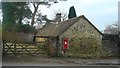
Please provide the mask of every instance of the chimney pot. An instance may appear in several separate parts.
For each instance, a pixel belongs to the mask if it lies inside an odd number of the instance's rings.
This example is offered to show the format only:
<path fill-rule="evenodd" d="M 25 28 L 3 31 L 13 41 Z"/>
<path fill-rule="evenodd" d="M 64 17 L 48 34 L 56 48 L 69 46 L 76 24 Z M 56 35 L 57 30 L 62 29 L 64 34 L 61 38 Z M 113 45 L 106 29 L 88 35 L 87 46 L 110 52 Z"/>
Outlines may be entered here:
<path fill-rule="evenodd" d="M 55 22 L 56 21 L 57 22 L 61 22 L 61 13 L 57 13 L 56 16 Z"/>

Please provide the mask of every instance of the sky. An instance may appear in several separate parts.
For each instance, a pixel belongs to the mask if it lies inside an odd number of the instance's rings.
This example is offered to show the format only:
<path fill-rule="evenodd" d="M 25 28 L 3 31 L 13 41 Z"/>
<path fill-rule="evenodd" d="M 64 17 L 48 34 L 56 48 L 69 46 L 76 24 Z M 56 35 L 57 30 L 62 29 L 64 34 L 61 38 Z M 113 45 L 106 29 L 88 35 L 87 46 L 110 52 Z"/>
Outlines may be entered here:
<path fill-rule="evenodd" d="M 86 17 L 87 17 L 88 20 L 92 22 L 93 25 L 101 31 L 102 31 L 104 30 L 106 25 L 113 23 L 113 22 L 118 20 L 118 4 L 119 0 L 68 0 L 65 2 L 60 2 L 56 4 L 54 4 L 50 7 L 49 8 L 46 6 L 40 6 L 39 9 L 41 10 L 42 14 L 46 14 L 49 19 L 53 19 L 53 18 L 55 14 L 55 12 L 59 11 L 67 13 L 69 12 L 69 8 L 72 6 L 74 6 L 74 7 L 76 11 L 77 16 L 84 15 Z M 0 19 L 2 19 L 1 14 L 0 15 Z"/>
<path fill-rule="evenodd" d="M 93 25 L 101 31 L 103 31 L 105 29 L 106 25 L 111 24 L 115 21 L 119 20 L 118 19 L 118 4 L 119 0 L 68 0 L 65 2 L 60 2 L 51 6 L 52 7 L 48 8 L 45 6 L 40 6 L 41 11 L 42 13 L 47 15 L 49 19 L 52 19 L 54 15 L 54 14 L 56 11 L 60 11 L 68 13 L 69 12 L 69 8 L 72 6 L 74 6 L 74 7 L 76 11 L 77 16 L 84 15 L 86 16 L 84 17 L 87 17 L 89 21 L 91 21 Z"/>

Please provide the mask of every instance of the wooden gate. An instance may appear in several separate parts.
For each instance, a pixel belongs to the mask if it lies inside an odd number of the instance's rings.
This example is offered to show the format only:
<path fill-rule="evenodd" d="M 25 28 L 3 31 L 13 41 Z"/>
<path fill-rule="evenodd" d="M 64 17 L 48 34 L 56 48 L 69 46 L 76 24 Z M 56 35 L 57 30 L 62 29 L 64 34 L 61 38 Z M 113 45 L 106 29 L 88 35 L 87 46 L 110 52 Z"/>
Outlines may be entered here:
<path fill-rule="evenodd" d="M 55 37 L 45 36 L 35 36 L 35 40 L 37 44 L 44 46 L 42 49 L 44 49 L 48 55 L 53 56 L 55 56 L 56 52 L 56 41 Z"/>
<path fill-rule="evenodd" d="M 32 54 L 39 54 L 40 52 L 40 47 L 39 49 L 40 45 L 37 45 L 34 40 L 34 34 L 28 33 L 16 33 L 8 32 L 4 32 L 2 37 L 3 41 L 3 55 L 8 53 L 17 54 L 23 53 Z"/>

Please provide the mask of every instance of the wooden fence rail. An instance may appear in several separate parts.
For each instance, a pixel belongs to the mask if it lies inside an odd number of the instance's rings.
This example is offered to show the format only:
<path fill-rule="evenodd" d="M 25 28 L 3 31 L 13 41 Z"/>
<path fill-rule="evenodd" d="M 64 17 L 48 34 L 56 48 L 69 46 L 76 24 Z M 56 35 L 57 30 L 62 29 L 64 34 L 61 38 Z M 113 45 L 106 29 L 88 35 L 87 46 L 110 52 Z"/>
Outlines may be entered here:
<path fill-rule="evenodd" d="M 38 53 L 39 50 L 38 45 L 34 44 L 36 43 L 33 44 L 34 38 L 34 34 L 30 33 L 19 33 L 7 32 L 3 32 L 2 36 L 3 44 L 3 53 L 14 53 L 12 54 L 26 53 L 33 54 Z"/>
<path fill-rule="evenodd" d="M 25 43 L 29 43 L 33 42 L 34 38 L 34 34 L 30 33 L 19 33 L 7 32 L 3 32 L 2 37 L 3 42 L 12 42 Z"/>

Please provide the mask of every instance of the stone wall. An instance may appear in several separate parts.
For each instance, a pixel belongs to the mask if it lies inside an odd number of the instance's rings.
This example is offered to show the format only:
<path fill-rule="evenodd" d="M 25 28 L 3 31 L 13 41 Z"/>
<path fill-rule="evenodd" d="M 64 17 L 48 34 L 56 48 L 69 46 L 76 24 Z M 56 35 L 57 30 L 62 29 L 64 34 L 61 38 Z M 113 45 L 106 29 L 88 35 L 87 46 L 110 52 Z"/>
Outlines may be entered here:
<path fill-rule="evenodd" d="M 65 32 L 59 37 L 62 38 L 68 38 L 69 40 L 69 48 L 67 52 L 69 54 L 74 57 L 97 57 L 99 56 L 100 58 L 101 51 L 100 53 L 101 49 L 101 41 L 102 37 L 100 33 L 86 20 L 86 19 L 82 18 L 80 20 L 73 25 Z M 60 42 L 61 44 L 62 46 L 62 41 Z"/>
<path fill-rule="evenodd" d="M 104 53 L 103 57 L 117 57 L 118 55 L 118 35 L 116 34 L 104 34 L 103 37 L 103 42 L 102 40 L 103 44 L 102 46 L 103 50 L 103 55 Z"/>

